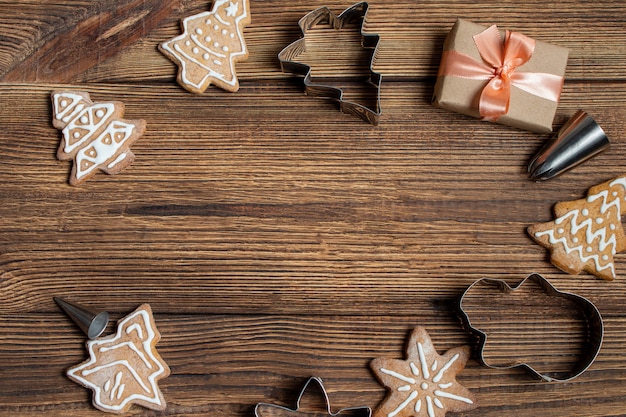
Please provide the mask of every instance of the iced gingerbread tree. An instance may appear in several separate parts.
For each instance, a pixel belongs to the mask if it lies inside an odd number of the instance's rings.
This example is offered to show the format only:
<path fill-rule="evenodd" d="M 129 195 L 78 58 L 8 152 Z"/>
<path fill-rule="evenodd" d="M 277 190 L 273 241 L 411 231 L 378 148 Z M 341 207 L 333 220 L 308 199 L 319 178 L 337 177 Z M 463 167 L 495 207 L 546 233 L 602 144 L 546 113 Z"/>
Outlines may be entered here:
<path fill-rule="evenodd" d="M 614 255 L 626 249 L 626 240 L 621 222 L 622 208 L 626 193 L 626 175 L 593 187 L 589 190 L 588 195 L 585 199 L 557 203 L 554 210 L 557 217 L 554 221 L 532 225 L 528 229 L 528 233 L 536 242 L 550 250 L 552 263 L 559 268 L 568 273 L 575 274 L 586 271 L 606 280 L 611 280 L 615 279 Z"/>

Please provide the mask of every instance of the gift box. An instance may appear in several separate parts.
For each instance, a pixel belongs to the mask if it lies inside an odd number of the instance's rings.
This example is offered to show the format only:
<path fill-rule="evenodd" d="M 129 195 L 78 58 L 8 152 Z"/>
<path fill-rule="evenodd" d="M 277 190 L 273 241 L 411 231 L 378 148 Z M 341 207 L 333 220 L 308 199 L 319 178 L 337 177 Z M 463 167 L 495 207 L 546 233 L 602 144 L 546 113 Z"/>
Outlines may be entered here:
<path fill-rule="evenodd" d="M 432 103 L 438 107 L 474 117 L 540 133 L 550 133 L 562 88 L 569 49 L 532 39 L 518 32 L 500 31 L 495 25 L 488 28 L 459 18 L 446 38 Z"/>

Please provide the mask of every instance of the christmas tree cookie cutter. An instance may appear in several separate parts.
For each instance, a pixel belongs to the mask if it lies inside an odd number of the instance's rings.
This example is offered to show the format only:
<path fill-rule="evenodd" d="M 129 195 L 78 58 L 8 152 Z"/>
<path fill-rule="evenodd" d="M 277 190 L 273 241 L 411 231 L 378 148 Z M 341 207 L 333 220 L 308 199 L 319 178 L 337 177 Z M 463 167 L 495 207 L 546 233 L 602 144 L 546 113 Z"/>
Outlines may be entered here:
<path fill-rule="evenodd" d="M 580 375 L 590 367 L 599 353 L 602 343 L 604 331 L 603 321 L 599 311 L 593 303 L 585 298 L 576 294 L 560 291 L 555 288 L 547 279 L 535 273 L 528 276 L 517 285 L 512 287 L 503 280 L 484 278 L 478 280 L 469 286 L 460 298 L 459 308 L 463 322 L 467 329 L 479 337 L 479 343 L 478 352 L 480 361 L 484 366 L 494 369 L 502 369 L 523 368 L 538 378 L 546 382 L 565 382 L 573 379 Z M 509 364 L 497 365 L 489 362 L 485 355 L 485 348 L 488 338 L 488 334 L 473 324 L 470 318 L 469 310 L 465 303 L 471 296 L 471 291 L 478 286 L 486 286 L 491 287 L 502 295 L 512 294 L 527 283 L 533 283 L 539 286 L 547 296 L 566 299 L 576 306 L 586 322 L 587 329 L 585 342 L 578 362 L 567 372 L 539 372 L 536 368 L 525 362 L 513 361 Z"/>
<path fill-rule="evenodd" d="M 367 2 L 360 2 L 343 11 L 338 17 L 325 6 L 312 11 L 304 16 L 298 23 L 302 34 L 301 38 L 284 48 L 278 55 L 283 72 L 290 72 L 304 76 L 305 93 L 311 96 L 329 98 L 338 101 L 342 112 L 355 115 L 374 125 L 378 124 L 381 115 L 380 96 L 380 88 L 383 75 L 373 70 L 373 61 L 378 51 L 379 35 L 363 33 L 363 24 L 369 7 Z M 344 99 L 344 91 L 339 88 L 315 82 L 312 78 L 310 65 L 297 61 L 297 57 L 305 52 L 307 32 L 320 23 L 326 23 L 336 30 L 341 30 L 345 25 L 357 21 L 361 21 L 361 42 L 362 46 L 373 50 L 369 65 L 370 77 L 368 81 L 375 87 L 376 91 L 375 105 L 371 107 Z"/>
<path fill-rule="evenodd" d="M 258 403 L 255 408 L 255 417 L 272 417 L 293 415 L 295 417 L 308 415 L 321 417 L 322 413 L 326 413 L 330 417 L 371 417 L 371 408 L 366 406 L 350 407 L 341 409 L 335 413 L 332 412 L 328 394 L 323 384 L 322 380 L 318 377 L 310 377 L 304 385 L 297 399 L 295 409 L 291 409 L 280 405 L 265 403 Z M 319 391 L 319 395 L 324 402 L 324 410 L 308 411 L 303 411 L 301 404 L 305 397 L 312 395 L 312 391 L 317 388 Z"/>

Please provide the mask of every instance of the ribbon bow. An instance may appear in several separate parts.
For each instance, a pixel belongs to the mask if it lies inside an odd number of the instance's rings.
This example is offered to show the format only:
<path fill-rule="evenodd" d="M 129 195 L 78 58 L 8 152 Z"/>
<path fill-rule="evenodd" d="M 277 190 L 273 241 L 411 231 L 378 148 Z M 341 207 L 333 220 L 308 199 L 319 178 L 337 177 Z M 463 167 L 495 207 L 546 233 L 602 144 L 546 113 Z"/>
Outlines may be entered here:
<path fill-rule="evenodd" d="M 480 62 L 465 54 L 452 50 L 444 52 L 438 76 L 451 76 L 470 79 L 488 80 L 487 85 L 483 88 L 479 101 L 479 113 L 486 120 L 495 121 L 500 117 L 508 113 L 511 90 L 511 85 L 529 93 L 551 101 L 558 102 L 563 83 L 563 76 L 546 73 L 540 73 L 520 72 L 515 70 L 530 60 L 535 48 L 535 40 L 520 33 L 506 31 L 504 43 L 495 24 L 488 28 L 473 37 L 477 48 L 483 61 Z"/>

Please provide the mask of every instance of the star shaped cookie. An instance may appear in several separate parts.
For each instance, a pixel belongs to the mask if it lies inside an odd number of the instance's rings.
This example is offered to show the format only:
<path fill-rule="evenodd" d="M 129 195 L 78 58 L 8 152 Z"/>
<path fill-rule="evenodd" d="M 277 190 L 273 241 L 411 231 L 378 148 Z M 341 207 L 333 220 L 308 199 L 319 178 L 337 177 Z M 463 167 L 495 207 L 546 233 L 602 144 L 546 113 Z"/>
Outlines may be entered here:
<path fill-rule="evenodd" d="M 157 381 L 168 376 L 171 370 L 157 352 L 155 346 L 160 339 L 160 334 L 156 328 L 150 306 L 145 304 L 119 322 L 116 334 L 86 342 L 90 359 L 68 370 L 67 375 L 70 379 L 93 390 L 93 405 L 101 411 L 116 413 L 124 413 L 134 404 L 156 410 L 164 410 L 166 405 L 163 395 L 158 386 Z"/>
<path fill-rule="evenodd" d="M 423 327 L 418 326 L 412 331 L 406 350 L 407 360 L 380 358 L 374 359 L 369 365 L 379 382 L 389 390 L 388 394 L 375 411 L 373 417 L 444 417 L 447 411 L 456 412 L 466 411 L 477 407 L 476 400 L 473 394 L 456 381 L 456 376 L 464 367 L 470 355 L 470 350 L 468 346 L 457 347 L 448 351 L 443 355 L 439 355 L 434 348 L 427 332 Z"/>

